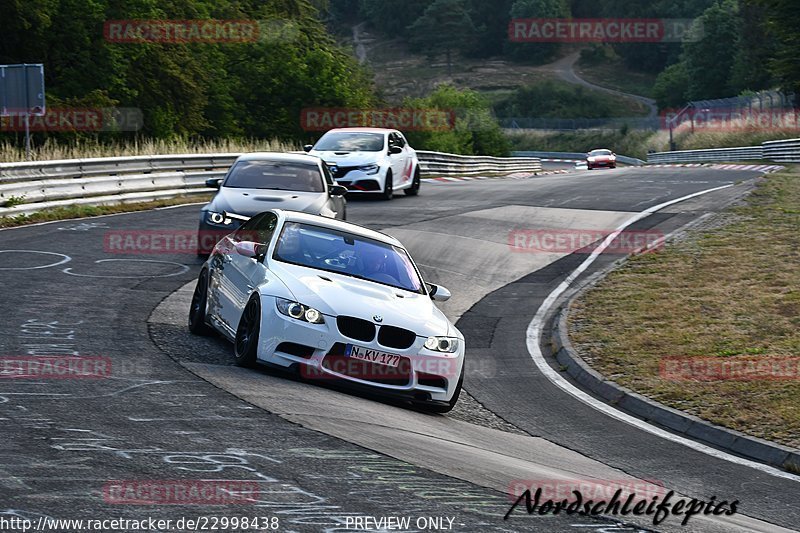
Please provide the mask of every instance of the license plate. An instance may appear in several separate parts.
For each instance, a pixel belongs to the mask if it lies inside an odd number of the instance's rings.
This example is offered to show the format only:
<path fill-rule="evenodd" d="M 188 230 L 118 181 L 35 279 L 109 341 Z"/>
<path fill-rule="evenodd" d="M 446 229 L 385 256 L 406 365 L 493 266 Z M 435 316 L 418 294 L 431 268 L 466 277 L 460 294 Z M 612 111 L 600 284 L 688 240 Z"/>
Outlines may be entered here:
<path fill-rule="evenodd" d="M 398 368 L 402 356 L 383 352 L 377 350 L 365 348 L 348 344 L 346 347 L 345 354 L 348 357 L 373 363 Z"/>

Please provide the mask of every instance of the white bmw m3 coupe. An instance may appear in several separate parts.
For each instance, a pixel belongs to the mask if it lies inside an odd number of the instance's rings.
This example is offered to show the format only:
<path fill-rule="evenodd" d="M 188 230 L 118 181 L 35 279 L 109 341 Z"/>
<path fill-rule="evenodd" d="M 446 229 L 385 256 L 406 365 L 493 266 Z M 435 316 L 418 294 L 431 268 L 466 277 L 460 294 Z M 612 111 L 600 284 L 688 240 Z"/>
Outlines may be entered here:
<path fill-rule="evenodd" d="M 342 381 L 404 398 L 431 412 L 447 412 L 455 406 L 462 388 L 465 345 L 463 336 L 432 301 L 446 301 L 451 295 L 444 287 L 424 283 L 416 266 L 402 244 L 391 236 L 343 221 L 291 211 L 273 210 L 259 213 L 217 244 L 201 271 L 191 304 L 188 328 L 197 335 L 217 331 L 233 342 L 237 365 L 249 366 L 259 362 L 298 370 L 305 379 Z"/>

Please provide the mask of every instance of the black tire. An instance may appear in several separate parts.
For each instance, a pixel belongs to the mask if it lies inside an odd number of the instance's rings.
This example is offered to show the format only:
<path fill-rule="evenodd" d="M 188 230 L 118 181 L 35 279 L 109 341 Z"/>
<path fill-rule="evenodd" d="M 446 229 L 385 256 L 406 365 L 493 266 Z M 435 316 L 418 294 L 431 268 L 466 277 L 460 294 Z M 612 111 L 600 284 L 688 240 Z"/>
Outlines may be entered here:
<path fill-rule="evenodd" d="M 192 299 L 190 310 L 188 323 L 189 329 L 192 334 L 204 336 L 212 335 L 215 331 L 206 323 L 206 312 L 208 289 L 208 269 L 203 269 L 200 274 Z"/>
<path fill-rule="evenodd" d="M 408 196 L 414 196 L 418 195 L 420 188 L 421 183 L 421 179 L 419 167 L 416 168 L 414 176 L 411 187 L 404 190 L 404 193 Z"/>
<path fill-rule="evenodd" d="M 393 199 L 393 176 L 391 171 L 387 171 L 384 190 L 381 194 L 381 199 L 387 201 Z"/>
<path fill-rule="evenodd" d="M 454 408 L 458 401 L 462 389 L 464 377 L 464 370 L 463 367 L 457 386 L 451 399 L 445 404 L 424 403 L 419 405 L 420 409 L 429 413 L 433 413 L 442 414 L 450 412 Z"/>
<path fill-rule="evenodd" d="M 259 339 L 261 316 L 261 311 L 260 300 L 257 296 L 253 296 L 248 302 L 243 311 L 236 334 L 234 344 L 234 352 L 236 364 L 243 367 L 251 367 L 255 365 L 257 360 L 257 352 Z"/>

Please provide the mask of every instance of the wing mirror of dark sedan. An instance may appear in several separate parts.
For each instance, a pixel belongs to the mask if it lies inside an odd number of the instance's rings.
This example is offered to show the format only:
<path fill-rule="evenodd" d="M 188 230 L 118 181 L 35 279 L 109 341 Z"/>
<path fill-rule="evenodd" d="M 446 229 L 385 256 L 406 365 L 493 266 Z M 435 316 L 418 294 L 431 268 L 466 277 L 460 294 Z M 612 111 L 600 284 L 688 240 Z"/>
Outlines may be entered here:
<path fill-rule="evenodd" d="M 403 150 L 402 147 L 397 146 L 392 144 L 389 148 L 389 153 L 392 154 L 401 154 Z"/>
<path fill-rule="evenodd" d="M 241 241 L 235 243 L 235 248 L 238 254 L 242 256 L 258 260 L 261 257 L 265 255 L 267 246 L 265 245 L 249 241 Z"/>
<path fill-rule="evenodd" d="M 219 190 L 224 179 L 220 178 L 210 178 L 205 181 L 206 187 L 215 189 Z"/>
<path fill-rule="evenodd" d="M 305 152 L 309 152 L 313 149 L 313 145 L 309 144 L 306 145 L 305 144 L 303 148 Z"/>
<path fill-rule="evenodd" d="M 432 300 L 444 302 L 450 299 L 451 295 L 450 291 L 446 288 L 442 286 L 433 284 L 428 284 L 429 294 Z"/>
<path fill-rule="evenodd" d="M 344 186 L 338 185 L 333 185 L 331 186 L 330 187 L 329 192 L 331 196 L 342 196 L 348 193 L 348 189 Z"/>

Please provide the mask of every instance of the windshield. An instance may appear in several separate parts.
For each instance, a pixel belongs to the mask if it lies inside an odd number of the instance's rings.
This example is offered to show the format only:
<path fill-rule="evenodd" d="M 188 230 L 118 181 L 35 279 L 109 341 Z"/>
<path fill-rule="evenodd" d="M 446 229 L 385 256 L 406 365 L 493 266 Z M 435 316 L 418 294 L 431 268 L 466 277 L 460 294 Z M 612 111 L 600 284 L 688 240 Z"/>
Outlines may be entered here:
<path fill-rule="evenodd" d="M 314 149 L 320 151 L 339 151 L 356 152 L 360 151 L 369 152 L 377 152 L 383 150 L 384 146 L 384 134 L 380 133 L 350 132 L 333 132 L 325 135 L 320 139 Z"/>
<path fill-rule="evenodd" d="M 286 222 L 273 255 L 276 260 L 358 278 L 418 293 L 423 293 L 421 280 L 410 258 L 402 248 L 364 237 L 333 229 L 293 222 Z"/>
<path fill-rule="evenodd" d="M 256 160 L 238 161 L 227 178 L 223 186 L 231 188 L 241 188 L 296 191 L 301 192 L 324 192 L 323 178 L 319 167 L 315 164 L 285 162 L 280 161 Z"/>
<path fill-rule="evenodd" d="M 594 150 L 589 153 L 590 156 L 608 156 L 612 154 L 613 153 L 609 150 L 602 149 L 598 150 Z"/>

